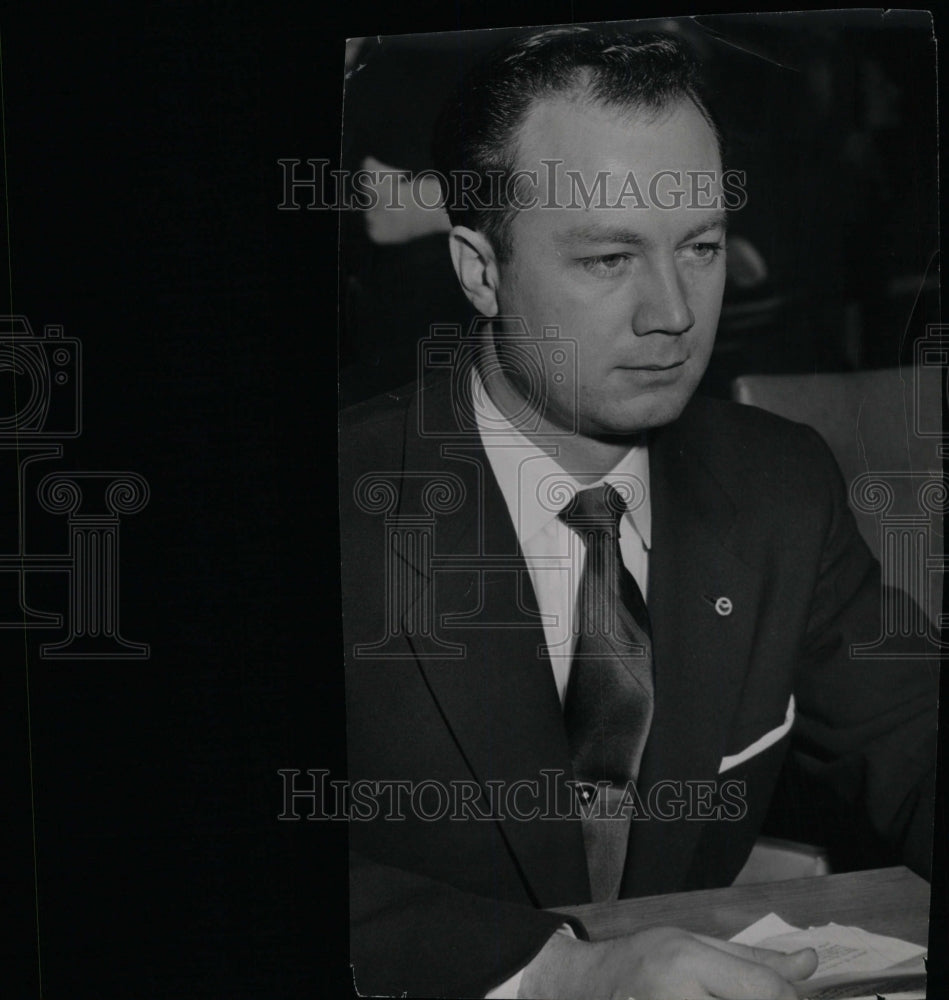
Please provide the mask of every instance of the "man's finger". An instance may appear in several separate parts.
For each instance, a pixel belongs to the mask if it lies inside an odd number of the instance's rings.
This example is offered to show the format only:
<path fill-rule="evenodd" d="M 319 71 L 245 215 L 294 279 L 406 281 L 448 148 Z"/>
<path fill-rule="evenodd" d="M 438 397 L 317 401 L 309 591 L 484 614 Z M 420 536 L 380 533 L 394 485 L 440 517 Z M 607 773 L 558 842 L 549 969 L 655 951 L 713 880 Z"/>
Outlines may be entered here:
<path fill-rule="evenodd" d="M 778 972 L 766 964 L 740 957 L 715 947 L 708 947 L 700 967 L 700 979 L 702 984 L 713 996 L 730 1000 L 798 1000 L 798 995 L 794 987 Z"/>
<path fill-rule="evenodd" d="M 716 939 L 703 935 L 693 935 L 703 942 L 735 956 L 766 965 L 786 979 L 795 980 L 807 979 L 816 970 L 818 963 L 817 952 L 812 948 L 806 948 L 793 952 L 785 953 L 771 949 L 760 948 Z"/>

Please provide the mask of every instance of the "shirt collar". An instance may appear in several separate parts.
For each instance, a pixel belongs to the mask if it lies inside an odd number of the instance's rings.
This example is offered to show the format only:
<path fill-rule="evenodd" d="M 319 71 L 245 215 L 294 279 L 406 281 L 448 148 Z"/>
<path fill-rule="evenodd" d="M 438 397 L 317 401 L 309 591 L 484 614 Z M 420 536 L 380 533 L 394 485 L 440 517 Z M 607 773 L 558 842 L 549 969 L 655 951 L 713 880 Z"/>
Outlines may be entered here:
<path fill-rule="evenodd" d="M 595 483 L 584 486 L 563 470 L 552 455 L 556 450 L 556 438 L 544 449 L 533 443 L 504 417 L 490 398 L 477 370 L 473 367 L 471 389 L 479 435 L 513 521 L 519 542 L 523 544 L 548 525 L 578 491 L 606 482 L 616 485 L 622 492 L 624 486 L 632 490 L 634 509 L 626 514 L 647 549 L 651 549 L 651 510 L 649 488 L 648 450 L 645 444 L 633 446 L 612 470 Z"/>

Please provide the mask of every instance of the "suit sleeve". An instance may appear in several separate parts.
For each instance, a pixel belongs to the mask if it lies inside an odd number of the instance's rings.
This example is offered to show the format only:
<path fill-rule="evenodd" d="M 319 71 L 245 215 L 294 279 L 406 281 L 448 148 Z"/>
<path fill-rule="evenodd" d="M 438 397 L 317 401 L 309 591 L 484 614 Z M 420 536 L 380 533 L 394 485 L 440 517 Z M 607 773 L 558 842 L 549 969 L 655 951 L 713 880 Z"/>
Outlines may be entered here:
<path fill-rule="evenodd" d="M 420 875 L 378 863 L 354 852 L 350 856 L 350 951 L 355 987 L 359 995 L 431 997 L 482 997 L 525 967 L 566 921 L 579 937 L 588 937 L 581 923 L 565 916 L 475 895 Z"/>
<path fill-rule="evenodd" d="M 821 564 L 795 684 L 799 714 L 795 756 L 804 771 L 849 806 L 862 809 L 874 833 L 907 865 L 926 878 L 930 877 L 938 688 L 938 656 L 925 636 L 893 636 L 887 648 L 893 655 L 886 659 L 861 657 L 851 646 L 872 643 L 883 634 L 883 594 L 880 567 L 865 545 L 848 504 L 844 481 L 825 443 L 814 433 L 818 464 L 831 505 Z"/>

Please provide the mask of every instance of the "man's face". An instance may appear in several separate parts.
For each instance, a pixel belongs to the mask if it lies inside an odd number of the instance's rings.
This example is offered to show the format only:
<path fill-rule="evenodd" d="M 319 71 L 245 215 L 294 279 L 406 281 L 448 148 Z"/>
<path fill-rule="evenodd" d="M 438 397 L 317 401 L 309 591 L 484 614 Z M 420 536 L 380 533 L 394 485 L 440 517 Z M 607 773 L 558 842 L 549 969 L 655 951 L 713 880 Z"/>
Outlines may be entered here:
<path fill-rule="evenodd" d="M 553 369 L 546 373 L 546 419 L 563 428 L 576 425 L 585 436 L 600 438 L 628 434 L 670 422 L 679 415 L 705 371 L 713 345 L 725 277 L 724 214 L 721 208 L 721 162 L 714 134 L 694 104 L 684 101 L 652 117 L 560 98 L 537 102 L 527 117 L 518 142 L 518 169 L 538 171 L 537 206 L 517 211 L 512 223 L 512 253 L 499 269 L 498 306 L 502 315 L 523 317 L 532 338 L 541 338 L 544 327 L 559 327 L 560 336 L 576 342 L 577 377 L 555 381 Z M 578 171 L 586 190 L 594 193 L 587 208 L 580 188 L 572 186 L 567 171 Z M 541 160 L 560 161 L 554 198 L 547 184 L 552 168 Z M 694 195 L 687 171 L 705 172 Z M 603 196 L 595 190 L 596 177 L 608 170 Z M 495 347 L 503 358 L 503 334 Z M 629 184 L 633 176 L 641 200 Z"/>

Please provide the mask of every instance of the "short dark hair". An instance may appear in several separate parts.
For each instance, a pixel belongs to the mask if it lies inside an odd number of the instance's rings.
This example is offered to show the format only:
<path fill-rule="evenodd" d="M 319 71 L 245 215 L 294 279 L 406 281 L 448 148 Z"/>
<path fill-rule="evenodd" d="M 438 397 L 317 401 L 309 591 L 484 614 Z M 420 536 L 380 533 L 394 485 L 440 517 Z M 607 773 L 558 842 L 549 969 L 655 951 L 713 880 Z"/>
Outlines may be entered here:
<path fill-rule="evenodd" d="M 516 170 L 517 136 L 534 102 L 557 94 L 580 92 L 602 106 L 658 112 L 683 100 L 691 100 L 711 127 L 721 152 L 721 134 L 704 93 L 698 62 L 686 43 L 674 35 L 655 32 L 622 32 L 573 26 L 532 32 L 500 47 L 466 76 L 441 111 L 434 130 L 432 153 L 452 225 L 463 225 L 486 234 L 500 260 L 508 259 L 511 249 L 510 225 L 517 210 L 506 197 L 506 180 Z M 452 181 L 464 172 L 478 179 L 462 199 Z"/>

